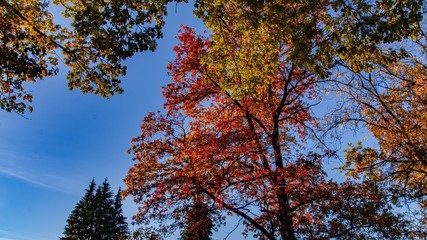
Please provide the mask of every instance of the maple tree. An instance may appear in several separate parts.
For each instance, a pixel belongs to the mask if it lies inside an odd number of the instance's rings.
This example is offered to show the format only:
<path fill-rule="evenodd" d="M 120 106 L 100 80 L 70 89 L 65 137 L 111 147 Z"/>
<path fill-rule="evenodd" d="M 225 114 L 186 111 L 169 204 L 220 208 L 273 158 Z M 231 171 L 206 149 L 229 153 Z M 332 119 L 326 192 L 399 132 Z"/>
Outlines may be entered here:
<path fill-rule="evenodd" d="M 306 150 L 307 136 L 318 123 L 311 113 L 311 105 L 319 93 L 318 84 L 331 76 L 329 70 L 342 65 L 357 73 L 369 73 L 375 64 L 394 62 L 401 56 L 380 45 L 418 36 L 421 2 L 413 1 L 405 5 L 394 2 L 370 4 L 366 1 L 338 1 L 282 2 L 212 1 L 196 3 L 196 13 L 212 32 L 212 39 L 197 38 L 191 30 L 179 37 L 181 44 L 176 48 L 177 58 L 169 67 L 173 80 L 164 91 L 166 115 L 149 114 L 143 121 L 141 137 L 133 139 L 132 151 L 137 162 L 125 180 L 128 186 L 126 193 L 136 196 L 135 201 L 144 205 L 135 219 L 139 222 L 147 222 L 154 217 L 164 224 L 166 219 L 175 219 L 174 225 L 179 227 L 182 214 L 195 203 L 193 199 L 197 192 L 202 192 L 215 224 L 223 224 L 222 213 L 236 214 L 244 219 L 248 230 L 261 239 L 334 238 L 398 238 L 408 234 L 419 237 L 423 234 L 411 228 L 413 223 L 408 222 L 392 211 L 392 195 L 388 195 L 386 184 L 370 178 L 347 179 L 343 184 L 327 179 L 322 166 L 323 160 L 329 155 L 320 148 L 310 152 Z M 175 229 L 161 225 L 165 231 Z M 362 213 L 359 209 L 370 209 Z"/>
<path fill-rule="evenodd" d="M 204 56 L 224 58 L 210 48 L 213 40 L 196 35 L 193 29 L 184 26 L 179 36 L 180 44 L 174 48 L 178 56 L 168 67 L 173 81 L 162 91 L 166 99 L 165 114 L 149 113 L 141 125 L 142 134 L 132 140 L 133 145 L 130 151 L 134 154 L 135 163 L 124 180 L 128 188 L 124 190 L 125 195 L 133 195 L 136 202 L 142 205 L 134 219 L 140 223 L 149 223 L 151 219 L 159 220 L 159 231 L 166 234 L 183 225 L 185 213 L 199 202 L 203 202 L 212 222 L 217 226 L 225 223 L 224 214 L 236 215 L 244 219 L 247 232 L 261 239 L 334 238 L 398 238 L 407 233 L 407 222 L 398 214 L 393 212 L 389 197 L 382 190 L 381 185 L 373 181 L 356 181 L 348 179 L 342 184 L 327 178 L 322 166 L 324 160 L 334 153 L 319 146 L 309 150 L 306 146 L 311 129 L 318 124 L 312 113 L 312 106 L 316 104 L 319 96 L 316 86 L 320 82 L 313 73 L 286 62 L 286 46 L 278 46 L 276 73 L 262 76 L 270 83 L 267 87 L 261 84 L 248 94 L 235 95 L 220 85 L 222 81 L 235 81 L 238 85 L 242 80 L 235 73 L 215 72 L 216 60 L 209 64 Z"/>

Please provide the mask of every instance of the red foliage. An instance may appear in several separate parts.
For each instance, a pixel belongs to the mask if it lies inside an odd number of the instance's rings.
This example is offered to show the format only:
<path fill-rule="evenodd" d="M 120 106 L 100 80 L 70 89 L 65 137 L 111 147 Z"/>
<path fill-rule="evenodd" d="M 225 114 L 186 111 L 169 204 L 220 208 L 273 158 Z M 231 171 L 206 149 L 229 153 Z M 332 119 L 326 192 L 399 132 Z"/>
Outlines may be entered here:
<path fill-rule="evenodd" d="M 175 219 L 171 225 L 182 226 L 183 216 L 196 197 L 202 195 L 216 223 L 221 223 L 223 213 L 233 213 L 245 219 L 249 230 L 262 239 L 294 239 L 298 236 L 313 238 L 327 238 L 333 234 L 351 234 L 366 226 L 360 222 L 362 218 L 337 207 L 348 206 L 349 212 L 356 206 L 342 201 L 354 195 L 347 185 L 335 183 L 327 179 L 322 167 L 322 160 L 326 155 L 305 149 L 310 124 L 316 124 L 311 112 L 311 105 L 317 97 L 315 89 L 316 80 L 310 72 L 296 68 L 291 64 L 279 59 L 277 74 L 271 77 L 271 85 L 237 99 L 233 98 L 231 92 L 223 89 L 220 82 L 228 76 L 218 76 L 206 70 L 213 68 L 202 59 L 209 51 L 209 39 L 196 35 L 192 28 L 183 27 L 178 37 L 180 44 L 175 47 L 176 59 L 167 66 L 173 81 L 163 89 L 166 115 L 151 113 L 143 120 L 140 136 L 132 140 L 131 151 L 134 155 L 135 164 L 130 170 L 125 180 L 127 187 L 125 194 L 134 196 L 136 202 L 143 204 L 136 218 L 139 223 L 155 218 L 165 223 L 164 219 Z M 345 221 L 334 223 L 340 211 L 354 218 L 352 230 L 347 230 Z M 383 205 L 372 203 L 369 207 L 373 214 Z M 366 187 L 365 201 L 371 203 L 371 191 Z M 352 183 L 354 189 L 359 185 Z M 168 230 L 175 229 L 168 225 Z"/>

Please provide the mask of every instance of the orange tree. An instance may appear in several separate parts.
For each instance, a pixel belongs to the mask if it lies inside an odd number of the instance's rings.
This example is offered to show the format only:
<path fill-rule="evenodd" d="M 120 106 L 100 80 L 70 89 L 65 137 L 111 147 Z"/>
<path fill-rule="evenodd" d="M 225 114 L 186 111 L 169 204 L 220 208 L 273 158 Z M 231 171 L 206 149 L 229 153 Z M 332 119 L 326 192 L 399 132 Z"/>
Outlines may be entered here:
<path fill-rule="evenodd" d="M 393 212 L 388 197 L 382 190 L 382 186 L 373 181 L 353 181 L 349 179 L 341 183 L 329 179 L 323 169 L 323 161 L 335 153 L 321 147 L 308 147 L 311 129 L 318 124 L 312 113 L 312 108 L 319 100 L 317 85 L 322 83 L 313 73 L 285 61 L 289 44 L 277 47 L 275 71 L 260 76 L 269 84 L 254 85 L 250 92 L 234 95 L 233 91 L 222 87 L 223 82 L 241 84 L 239 73 L 217 69 L 215 63 L 227 57 L 232 58 L 238 49 L 237 43 L 227 56 L 211 48 L 212 40 L 196 35 L 192 29 L 184 27 L 179 35 L 180 44 L 175 47 L 177 57 L 168 67 L 173 81 L 162 90 L 166 100 L 164 113 L 150 113 L 145 117 L 141 127 L 141 135 L 133 139 L 130 151 L 134 156 L 135 164 L 129 171 L 125 179 L 126 186 L 125 195 L 132 195 L 141 206 L 134 219 L 140 223 L 149 223 L 153 220 L 158 220 L 159 231 L 166 234 L 184 226 L 187 212 L 202 201 L 206 208 L 209 221 L 218 226 L 224 223 L 227 215 L 236 215 L 244 220 L 246 231 L 261 239 L 277 239 L 382 238 L 395 239 L 409 234 L 408 223 L 399 215 Z"/>
<path fill-rule="evenodd" d="M 409 54 L 404 58 L 392 63 L 377 65 L 371 73 L 353 74 L 354 82 L 360 87 L 347 92 L 353 106 L 357 106 L 359 114 L 357 121 L 362 122 L 371 132 L 377 141 L 377 147 L 364 147 L 360 144 L 353 146 L 347 150 L 347 162 L 343 168 L 348 169 L 350 174 L 356 175 L 365 174 L 374 180 L 387 182 L 388 186 L 395 197 L 403 197 L 407 200 L 416 202 L 420 206 L 421 214 L 417 214 L 425 223 L 427 194 L 426 183 L 427 172 L 426 143 L 427 117 L 426 113 L 427 107 L 427 83 L 425 77 L 427 73 L 426 56 L 426 35 L 422 31 L 422 36 L 410 45 L 419 49 L 417 54 Z"/>

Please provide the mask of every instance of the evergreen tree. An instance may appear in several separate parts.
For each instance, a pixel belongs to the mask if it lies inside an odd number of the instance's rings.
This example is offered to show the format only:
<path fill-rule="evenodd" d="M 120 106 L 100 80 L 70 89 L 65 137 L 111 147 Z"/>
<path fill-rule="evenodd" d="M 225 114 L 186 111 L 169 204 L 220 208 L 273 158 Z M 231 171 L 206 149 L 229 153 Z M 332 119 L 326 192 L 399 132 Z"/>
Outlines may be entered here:
<path fill-rule="evenodd" d="M 114 206 L 114 216 L 113 214 L 115 226 L 114 224 L 115 229 L 117 229 L 113 232 L 116 233 L 116 239 L 121 239 L 125 237 L 127 235 L 128 231 L 128 226 L 126 220 L 127 219 L 123 216 L 122 205 L 122 199 L 121 190 L 120 187 L 115 197 Z"/>
<path fill-rule="evenodd" d="M 122 208 L 120 189 L 115 197 L 106 178 L 102 184 L 96 188 L 96 184 L 94 180 L 90 183 L 85 195 L 78 203 L 68 218 L 64 233 L 65 236 L 59 239 L 66 240 L 90 240 L 94 239 L 99 240 L 110 240 L 125 239 L 128 234 L 128 227 L 122 212 Z"/>

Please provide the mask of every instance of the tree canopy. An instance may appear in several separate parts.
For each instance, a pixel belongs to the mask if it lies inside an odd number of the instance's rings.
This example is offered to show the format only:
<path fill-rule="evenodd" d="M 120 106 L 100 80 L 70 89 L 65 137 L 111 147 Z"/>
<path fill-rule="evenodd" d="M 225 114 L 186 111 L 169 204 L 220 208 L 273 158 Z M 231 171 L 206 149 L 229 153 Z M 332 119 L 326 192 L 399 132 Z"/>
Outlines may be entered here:
<path fill-rule="evenodd" d="M 409 37 L 418 39 L 423 10 L 423 0 L 407 0 L 403 2 L 399 0 L 374 2 L 367 0 L 350 1 L 346 0 L 323 1 L 255 1 L 241 0 L 225 1 L 221 0 L 209 1 L 198 0 L 194 2 L 196 16 L 202 19 L 213 34 L 212 48 L 225 56 L 230 49 L 227 35 L 231 33 L 239 45 L 238 56 L 234 58 L 241 68 L 236 69 L 230 58 L 223 59 L 223 67 L 240 73 L 243 83 L 239 88 L 234 88 L 232 82 L 227 88 L 233 88 L 236 95 L 240 91 L 247 91 L 254 84 L 260 81 L 260 74 L 267 73 L 272 70 L 271 66 L 277 44 L 287 44 L 288 60 L 308 68 L 313 72 L 325 76 L 329 68 L 342 61 L 358 71 L 369 69 L 370 62 L 377 57 L 388 59 L 387 54 L 382 54 L 381 44 L 393 43 Z M 16 111 L 21 113 L 32 108 L 28 104 L 33 98 L 24 88 L 23 82 L 34 82 L 56 74 L 58 70 L 58 61 L 62 60 L 69 70 L 67 77 L 70 89 L 79 88 L 83 92 L 89 92 L 109 97 L 116 93 L 121 93 L 120 78 L 126 74 L 126 67 L 121 63 L 138 52 L 156 49 L 156 39 L 161 38 L 168 4 L 173 3 L 188 2 L 184 0 L 167 0 L 159 1 L 147 0 L 135 2 L 97 0 L 93 1 L 71 0 L 56 0 L 52 2 L 63 9 L 62 15 L 70 21 L 70 26 L 56 24 L 50 10 L 49 1 L 21 0 L 0 0 L 2 56 L 0 68 L 2 78 L 0 106 L 7 111 Z M 244 63 L 248 61 L 261 65 L 254 68 Z M 253 72 L 257 68 L 262 72 Z"/>
<path fill-rule="evenodd" d="M 214 69 L 218 61 L 212 61 L 212 65 L 204 62 L 204 55 L 215 56 L 215 50 L 210 49 L 212 40 L 196 34 L 191 28 L 183 27 L 178 38 L 181 42 L 175 48 L 178 57 L 168 66 L 172 80 L 163 92 L 165 99 L 165 114 L 150 113 L 143 121 L 141 135 L 133 140 L 132 152 L 136 161 L 125 180 L 128 187 L 124 193 L 136 196 L 135 201 L 143 206 L 134 220 L 144 224 L 153 219 L 159 220 L 161 226 L 158 230 L 168 233 L 181 225 L 184 214 L 203 196 L 205 204 L 210 207 L 213 223 L 220 225 L 224 223 L 223 214 L 236 215 L 244 219 L 248 232 L 261 239 L 322 239 L 339 238 L 354 239 L 381 238 L 394 239 L 403 238 L 411 231 L 409 222 L 402 216 L 392 211 L 393 203 L 381 184 L 369 179 L 347 179 L 341 183 L 328 178 L 322 164 L 335 153 L 319 144 L 308 147 L 310 137 L 319 123 L 314 117 L 312 109 L 321 97 L 317 85 L 322 83 L 314 73 L 285 61 L 286 55 L 279 53 L 274 75 L 262 75 L 270 78 L 268 87 L 261 85 L 242 97 L 235 97 L 231 91 L 221 86 L 221 81 L 241 81 L 234 75 L 217 75 Z"/>
<path fill-rule="evenodd" d="M 156 47 L 156 39 L 162 37 L 161 29 L 165 23 L 163 19 L 166 14 L 166 6 L 169 1 L 142 1 L 138 2 L 97 0 L 93 1 L 76 0 L 65 1 L 57 0 L 52 3 L 63 8 L 62 15 L 71 21 L 69 26 L 59 25 L 55 23 L 53 15 L 50 11 L 49 1 L 29 0 L 0 0 L 0 40 L 2 45 L 0 63 L 1 83 L 0 107 L 8 111 L 15 111 L 22 113 L 32 109 L 28 104 L 32 98 L 31 94 L 24 89 L 23 83 L 37 81 L 56 74 L 58 70 L 58 61 L 61 60 L 69 69 L 67 76 L 69 89 L 79 88 L 84 93 L 88 92 L 100 95 L 104 97 L 109 97 L 116 93 L 121 93 L 120 78 L 126 74 L 126 67 L 121 62 L 139 52 L 149 50 L 153 51 Z"/>

